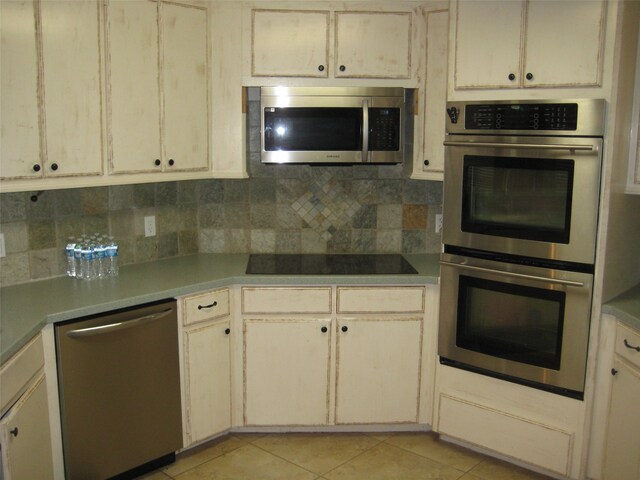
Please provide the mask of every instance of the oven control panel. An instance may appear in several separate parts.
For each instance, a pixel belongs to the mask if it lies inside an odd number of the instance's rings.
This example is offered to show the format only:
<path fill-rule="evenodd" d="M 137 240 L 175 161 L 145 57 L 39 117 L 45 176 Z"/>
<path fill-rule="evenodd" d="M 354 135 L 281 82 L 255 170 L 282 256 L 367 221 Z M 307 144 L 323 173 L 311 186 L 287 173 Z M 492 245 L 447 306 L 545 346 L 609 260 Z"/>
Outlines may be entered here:
<path fill-rule="evenodd" d="M 518 130 L 522 131 L 535 130 L 573 131 L 577 130 L 578 114 L 578 103 L 544 103 L 540 104 L 532 103 L 524 104 L 469 104 L 465 106 L 465 130 Z"/>

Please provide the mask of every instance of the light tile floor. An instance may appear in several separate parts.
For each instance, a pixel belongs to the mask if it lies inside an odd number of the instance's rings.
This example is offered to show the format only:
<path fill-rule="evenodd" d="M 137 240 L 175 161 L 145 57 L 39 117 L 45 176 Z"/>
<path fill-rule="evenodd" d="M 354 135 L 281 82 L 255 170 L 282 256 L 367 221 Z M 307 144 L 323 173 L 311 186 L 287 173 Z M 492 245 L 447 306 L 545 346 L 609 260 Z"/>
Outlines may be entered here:
<path fill-rule="evenodd" d="M 350 434 L 312 434 L 291 433 L 287 434 L 231 434 L 179 455 L 175 463 L 141 478 L 145 480 L 234 480 L 238 479 L 327 480 L 414 480 L 541 480 L 547 477 L 442 441 L 434 433 Z"/>

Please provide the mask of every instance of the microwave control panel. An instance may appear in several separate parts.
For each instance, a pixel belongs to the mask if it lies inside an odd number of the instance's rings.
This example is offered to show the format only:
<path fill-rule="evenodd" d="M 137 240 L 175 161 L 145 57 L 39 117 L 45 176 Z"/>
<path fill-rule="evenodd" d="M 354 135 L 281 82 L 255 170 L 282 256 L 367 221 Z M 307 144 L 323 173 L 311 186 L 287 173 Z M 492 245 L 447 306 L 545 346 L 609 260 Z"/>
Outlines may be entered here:
<path fill-rule="evenodd" d="M 400 108 L 383 108 L 369 107 L 369 150 L 374 151 L 398 151 L 400 142 Z"/>

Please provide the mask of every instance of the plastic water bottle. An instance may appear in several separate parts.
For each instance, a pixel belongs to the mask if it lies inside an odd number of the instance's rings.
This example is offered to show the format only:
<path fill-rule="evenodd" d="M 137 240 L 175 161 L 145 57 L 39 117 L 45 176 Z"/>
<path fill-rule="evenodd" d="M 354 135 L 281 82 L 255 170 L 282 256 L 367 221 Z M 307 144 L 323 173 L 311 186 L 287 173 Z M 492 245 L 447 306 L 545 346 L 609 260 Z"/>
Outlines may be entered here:
<path fill-rule="evenodd" d="M 82 266 L 82 242 L 80 238 L 78 238 L 74 246 L 74 260 L 76 271 L 76 278 L 82 279 L 84 278 L 84 274 Z"/>
<path fill-rule="evenodd" d="M 103 278 L 107 276 L 107 270 L 108 270 L 106 253 L 107 247 L 104 242 L 101 238 L 99 238 L 95 247 L 94 263 L 96 264 L 96 278 Z"/>
<path fill-rule="evenodd" d="M 106 252 L 108 269 L 107 270 L 108 275 L 113 277 L 119 275 L 118 256 L 118 245 L 116 241 L 111 237 L 109 237 L 109 241 L 107 247 Z"/>
<path fill-rule="evenodd" d="M 76 262 L 74 250 L 75 248 L 75 240 L 73 237 L 69 237 L 66 244 L 65 250 L 67 265 L 66 274 L 71 277 L 76 277 Z"/>
<path fill-rule="evenodd" d="M 95 269 L 95 263 L 93 258 L 94 248 L 91 244 L 85 242 L 82 246 L 82 263 L 81 261 L 83 275 L 83 279 L 88 280 L 92 280 L 96 278 Z"/>

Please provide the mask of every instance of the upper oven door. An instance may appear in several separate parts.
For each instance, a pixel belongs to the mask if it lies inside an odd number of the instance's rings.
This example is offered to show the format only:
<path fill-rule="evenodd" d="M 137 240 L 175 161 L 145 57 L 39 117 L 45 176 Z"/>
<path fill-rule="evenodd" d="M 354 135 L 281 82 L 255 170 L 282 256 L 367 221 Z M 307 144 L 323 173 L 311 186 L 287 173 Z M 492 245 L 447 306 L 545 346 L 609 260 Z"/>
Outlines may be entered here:
<path fill-rule="evenodd" d="M 443 244 L 482 250 L 545 259 L 590 264 L 594 264 L 599 200 L 602 140 L 597 138 L 464 136 L 449 136 L 445 144 L 444 228 Z"/>

